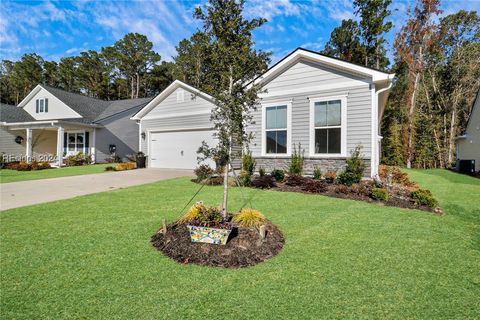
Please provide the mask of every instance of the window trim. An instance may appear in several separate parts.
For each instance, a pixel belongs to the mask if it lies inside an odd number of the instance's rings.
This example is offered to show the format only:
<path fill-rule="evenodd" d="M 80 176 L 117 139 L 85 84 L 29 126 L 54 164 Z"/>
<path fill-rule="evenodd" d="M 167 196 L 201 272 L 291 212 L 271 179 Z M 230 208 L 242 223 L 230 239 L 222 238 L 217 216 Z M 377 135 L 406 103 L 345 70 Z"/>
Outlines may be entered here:
<path fill-rule="evenodd" d="M 347 141 L 347 94 L 340 95 L 328 95 L 309 98 L 310 100 L 310 119 L 309 149 L 309 156 L 313 158 L 331 158 L 346 157 Z M 332 126 L 332 128 L 336 128 L 340 127 L 341 131 L 341 140 L 340 153 L 315 153 L 315 103 L 318 102 L 332 101 L 333 100 L 341 100 L 341 126 Z"/>
<path fill-rule="evenodd" d="M 272 157 L 276 158 L 289 157 L 291 156 L 291 144 L 292 138 L 291 140 L 292 134 L 291 123 L 292 115 L 291 117 L 292 107 L 292 100 L 283 100 L 279 101 L 264 103 L 261 104 L 262 108 L 262 112 L 261 145 L 261 151 L 262 157 Z M 287 126 L 285 130 L 287 130 L 287 152 L 279 154 L 277 153 L 266 153 L 266 108 L 271 107 L 276 106 L 287 106 Z M 285 129 L 277 129 L 279 130 L 283 130 Z"/>
<path fill-rule="evenodd" d="M 48 98 L 46 97 L 42 98 L 37 98 L 36 101 L 36 111 L 38 110 L 37 114 L 43 114 L 48 113 Z M 41 108 L 41 104 L 43 101 L 43 108 Z"/>
<path fill-rule="evenodd" d="M 67 145 L 66 150 L 67 156 L 77 154 L 81 152 L 85 154 L 87 154 L 86 145 L 86 131 L 82 130 L 68 130 L 70 131 L 65 131 L 67 139 L 66 144 Z M 69 136 L 69 134 L 75 134 L 75 150 L 73 151 L 69 151 L 69 144 L 70 144 L 68 140 Z M 77 140 L 77 134 L 83 134 L 83 140 L 84 138 L 82 150 L 79 150 L 77 146 L 78 145 Z"/>

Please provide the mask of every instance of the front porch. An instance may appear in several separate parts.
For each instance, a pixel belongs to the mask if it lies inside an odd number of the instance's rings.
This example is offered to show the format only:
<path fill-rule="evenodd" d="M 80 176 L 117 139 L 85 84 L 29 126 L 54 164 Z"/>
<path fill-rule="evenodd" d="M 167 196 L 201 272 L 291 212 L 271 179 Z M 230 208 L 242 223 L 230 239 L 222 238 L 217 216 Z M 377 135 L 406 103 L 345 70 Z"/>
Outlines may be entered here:
<path fill-rule="evenodd" d="M 60 122 L 52 121 L 54 122 L 38 122 L 9 124 L 8 129 L 19 133 L 15 142 L 20 144 L 25 147 L 24 159 L 29 163 L 33 160 L 49 162 L 51 165 L 61 167 L 64 163 L 64 159 L 69 156 L 77 154 L 81 152 L 92 157 L 92 163 L 95 163 L 95 156 L 96 152 L 95 143 L 95 137 L 97 126 L 94 126 L 85 124 Z"/>

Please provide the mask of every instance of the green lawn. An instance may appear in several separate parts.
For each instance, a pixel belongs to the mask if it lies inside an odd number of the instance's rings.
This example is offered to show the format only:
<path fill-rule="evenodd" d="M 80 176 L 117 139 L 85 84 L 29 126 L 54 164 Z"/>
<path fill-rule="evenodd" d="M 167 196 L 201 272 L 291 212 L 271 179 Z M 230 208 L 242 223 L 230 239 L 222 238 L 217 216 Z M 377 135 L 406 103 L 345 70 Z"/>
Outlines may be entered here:
<path fill-rule="evenodd" d="M 320 196 L 248 189 L 246 193 L 254 196 L 252 204 L 280 226 L 286 236 L 286 245 L 278 256 L 254 267 L 238 270 L 181 265 L 163 256 L 150 245 L 149 238 L 159 227 L 164 216 L 171 221 L 198 187 L 187 179 L 178 179 L 51 203 L 1 212 L 0 217 L 1 288 L 0 319 L 46 318 L 55 319 L 226 319 L 316 319 L 329 318 L 382 319 L 480 319 L 480 180 L 446 171 L 427 171 L 409 171 L 410 176 L 424 187 L 433 190 L 445 211 L 445 215 L 439 216 L 415 210 L 400 209 Z M 207 187 L 197 196 L 210 204 L 218 203 L 222 197 L 221 187 Z M 236 208 L 242 203 L 238 188 L 231 195 L 231 207 Z"/>
<path fill-rule="evenodd" d="M 55 168 L 43 170 L 27 171 L 21 171 L 1 169 L 0 172 L 0 183 L 5 183 L 21 181 L 43 179 L 60 177 L 81 175 L 105 172 L 105 167 L 113 165 L 111 164 L 96 164 L 94 165 L 90 165 L 71 167 Z"/>

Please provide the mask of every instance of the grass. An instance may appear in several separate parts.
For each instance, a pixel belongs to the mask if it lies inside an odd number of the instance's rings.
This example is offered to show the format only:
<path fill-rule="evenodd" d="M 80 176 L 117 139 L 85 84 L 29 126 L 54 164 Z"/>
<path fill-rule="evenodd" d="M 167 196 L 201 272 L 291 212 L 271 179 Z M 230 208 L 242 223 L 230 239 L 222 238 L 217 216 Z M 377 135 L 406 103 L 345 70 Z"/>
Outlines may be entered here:
<path fill-rule="evenodd" d="M 0 183 L 5 183 L 22 181 L 44 179 L 68 176 L 72 176 L 89 174 L 105 172 L 105 167 L 113 165 L 111 164 L 97 164 L 93 165 L 89 165 L 72 167 L 55 168 L 43 170 L 27 171 L 21 171 L 2 169 L 0 171 Z"/>
<path fill-rule="evenodd" d="M 388 319 L 480 319 L 480 211 L 478 203 L 480 192 L 480 180 L 442 170 L 409 171 L 410 176 L 423 187 L 431 189 L 446 212 L 442 217 L 420 211 L 386 207 L 348 200 L 302 194 L 248 189 L 245 196 L 253 196 L 252 205 L 261 211 L 282 229 L 286 237 L 286 245 L 279 255 L 254 267 L 237 270 L 181 265 L 163 256 L 150 245 L 149 238 L 160 226 L 163 216 L 171 220 L 180 216 L 181 208 L 198 187 L 186 179 L 178 179 L 46 204 L 4 211 L 0 216 L 1 289 L 0 314 L 1 319 L 23 318 L 78 319 L 188 319 L 197 318 L 220 319 L 230 318 L 245 319 L 314 319 L 329 318 Z M 221 187 L 205 187 L 197 197 L 211 204 L 220 203 L 222 196 Z M 239 189 L 231 191 L 231 208 L 238 208 L 242 202 Z"/>

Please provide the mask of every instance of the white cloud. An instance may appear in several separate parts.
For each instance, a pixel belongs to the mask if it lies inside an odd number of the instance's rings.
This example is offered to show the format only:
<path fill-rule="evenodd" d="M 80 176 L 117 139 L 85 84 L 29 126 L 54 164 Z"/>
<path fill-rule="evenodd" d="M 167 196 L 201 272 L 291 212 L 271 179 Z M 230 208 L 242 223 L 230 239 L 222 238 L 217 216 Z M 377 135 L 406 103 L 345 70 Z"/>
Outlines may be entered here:
<path fill-rule="evenodd" d="M 300 16 L 301 12 L 301 3 L 294 3 L 289 0 L 253 0 L 246 3 L 245 11 L 245 15 L 250 18 L 253 17 L 260 17 L 265 18 L 270 21 L 277 16 Z"/>

